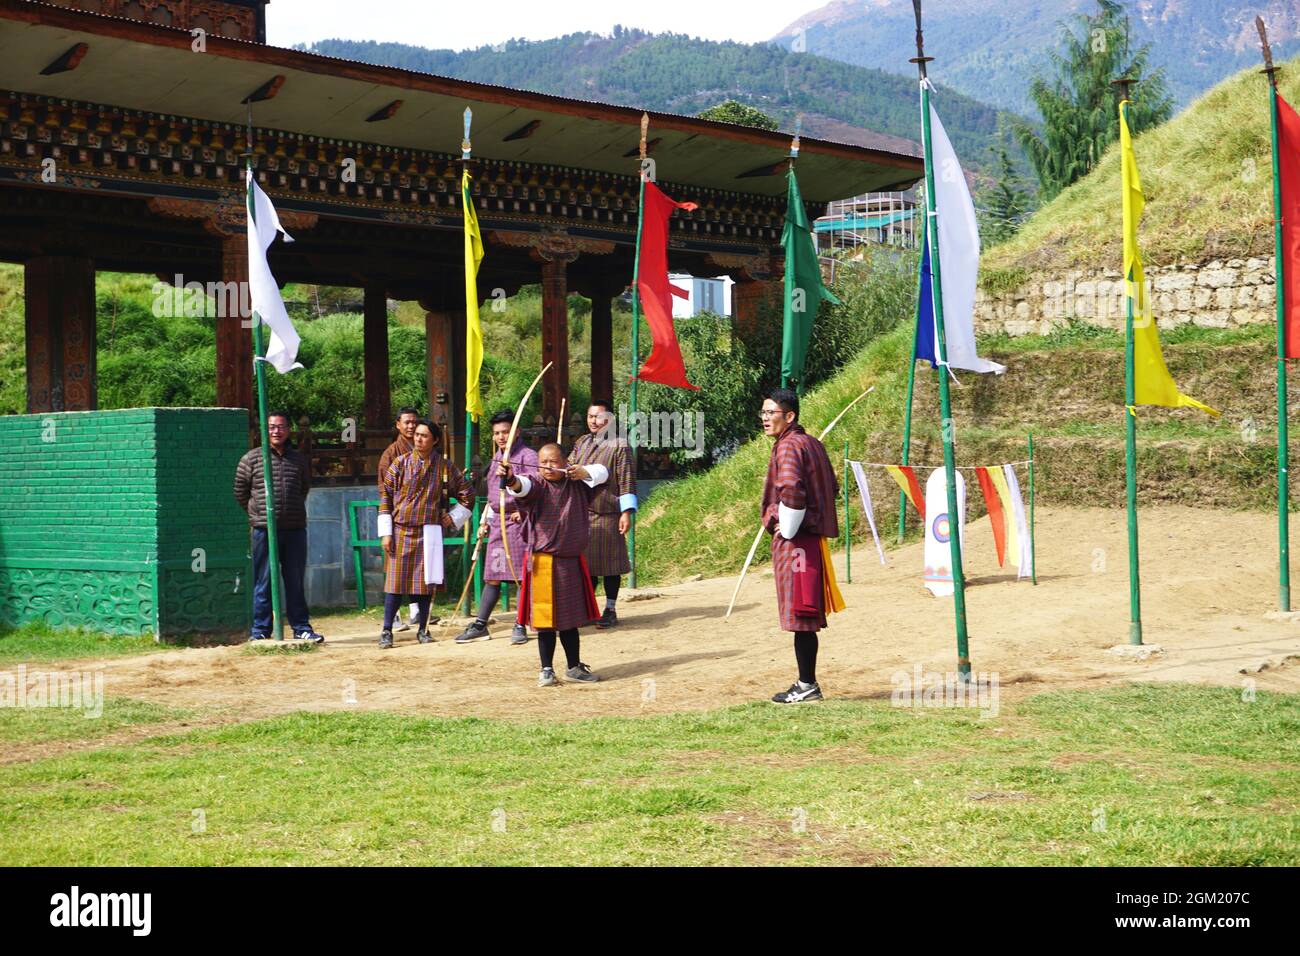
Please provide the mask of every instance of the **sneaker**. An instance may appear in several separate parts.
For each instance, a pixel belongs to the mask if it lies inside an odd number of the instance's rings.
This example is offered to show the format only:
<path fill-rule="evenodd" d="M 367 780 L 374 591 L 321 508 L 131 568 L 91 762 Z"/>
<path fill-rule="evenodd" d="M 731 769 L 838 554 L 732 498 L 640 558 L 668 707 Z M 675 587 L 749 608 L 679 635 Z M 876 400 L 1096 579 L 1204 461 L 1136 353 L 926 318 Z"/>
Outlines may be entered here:
<path fill-rule="evenodd" d="M 593 683 L 599 681 L 599 677 L 592 672 L 588 665 L 579 662 L 579 665 L 566 669 L 566 680 L 574 682 L 585 683 Z"/>
<path fill-rule="evenodd" d="M 309 628 L 309 629 L 296 633 L 294 638 L 318 644 L 323 644 L 325 641 L 325 637 Z"/>
<path fill-rule="evenodd" d="M 427 628 L 421 628 L 417 633 L 417 639 L 420 644 L 426 644 L 433 643 L 434 639 L 431 635 Z"/>
<path fill-rule="evenodd" d="M 395 619 L 393 631 L 394 630 L 399 632 L 409 630 L 411 625 L 407 621 L 403 619 L 402 615 L 399 612 Z"/>
<path fill-rule="evenodd" d="M 595 624 L 596 628 L 601 629 L 608 629 L 618 626 L 618 618 L 615 610 L 611 608 L 607 608 L 600 619 Z"/>
<path fill-rule="evenodd" d="M 393 635 L 391 630 L 385 629 L 381 631 L 378 644 L 380 649 L 389 649 L 393 647 Z"/>
<path fill-rule="evenodd" d="M 549 667 L 541 668 L 539 676 L 538 683 L 538 687 L 546 687 L 555 686 L 559 683 L 553 668 Z"/>
<path fill-rule="evenodd" d="M 460 634 L 454 640 L 456 644 L 465 644 L 490 639 L 489 633 L 485 624 L 476 619 Z"/>
<path fill-rule="evenodd" d="M 265 640 L 269 640 L 271 635 L 259 633 L 252 633 L 249 638 L 249 642 Z"/>
<path fill-rule="evenodd" d="M 522 645 L 528 642 L 527 628 L 523 625 L 517 624 L 513 626 L 510 644 L 513 646 Z"/>
<path fill-rule="evenodd" d="M 818 684 L 805 685 L 801 682 L 797 681 L 786 691 L 775 695 L 771 698 L 772 702 L 780 704 L 791 704 L 824 700 Z"/>

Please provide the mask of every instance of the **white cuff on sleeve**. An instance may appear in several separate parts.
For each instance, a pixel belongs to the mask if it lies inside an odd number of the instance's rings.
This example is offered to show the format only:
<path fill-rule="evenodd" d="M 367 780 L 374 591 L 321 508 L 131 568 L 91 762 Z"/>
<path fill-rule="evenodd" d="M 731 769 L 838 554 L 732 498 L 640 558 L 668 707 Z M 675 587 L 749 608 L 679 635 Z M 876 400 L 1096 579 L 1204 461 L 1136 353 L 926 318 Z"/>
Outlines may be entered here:
<path fill-rule="evenodd" d="M 378 535 L 381 537 L 392 536 L 393 532 L 393 523 L 391 514 L 384 513 L 380 513 L 377 519 Z"/>
<path fill-rule="evenodd" d="M 637 510 L 638 506 L 637 496 L 633 492 L 619 496 L 619 507 L 620 511 Z"/>
<path fill-rule="evenodd" d="M 781 535 L 787 539 L 792 539 L 798 532 L 806 513 L 806 509 L 792 509 L 780 502 L 778 509 L 778 529 Z"/>
<path fill-rule="evenodd" d="M 585 466 L 590 476 L 588 479 L 584 479 L 584 483 L 591 487 L 595 487 L 605 482 L 609 476 L 609 472 L 607 467 L 597 463 L 590 463 Z"/>
<path fill-rule="evenodd" d="M 451 507 L 449 513 L 453 521 L 454 527 L 459 531 L 473 514 L 466 508 L 458 503 Z"/>
<path fill-rule="evenodd" d="M 508 493 L 517 498 L 526 496 L 531 489 L 532 485 L 528 476 L 522 475 L 517 475 L 520 485 L 520 490 L 517 492 L 507 487 Z"/>

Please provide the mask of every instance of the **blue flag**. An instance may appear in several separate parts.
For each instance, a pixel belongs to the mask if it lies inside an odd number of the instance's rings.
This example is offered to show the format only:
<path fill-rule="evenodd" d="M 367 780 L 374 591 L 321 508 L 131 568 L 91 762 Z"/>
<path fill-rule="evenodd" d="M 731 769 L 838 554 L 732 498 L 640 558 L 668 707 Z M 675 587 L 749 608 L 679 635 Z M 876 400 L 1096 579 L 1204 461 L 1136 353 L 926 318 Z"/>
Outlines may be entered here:
<path fill-rule="evenodd" d="M 919 283 L 917 317 L 918 326 L 915 341 L 914 360 L 921 359 L 929 361 L 933 369 L 938 366 L 935 342 L 935 327 L 933 306 L 932 281 L 928 236 L 924 242 Z"/>

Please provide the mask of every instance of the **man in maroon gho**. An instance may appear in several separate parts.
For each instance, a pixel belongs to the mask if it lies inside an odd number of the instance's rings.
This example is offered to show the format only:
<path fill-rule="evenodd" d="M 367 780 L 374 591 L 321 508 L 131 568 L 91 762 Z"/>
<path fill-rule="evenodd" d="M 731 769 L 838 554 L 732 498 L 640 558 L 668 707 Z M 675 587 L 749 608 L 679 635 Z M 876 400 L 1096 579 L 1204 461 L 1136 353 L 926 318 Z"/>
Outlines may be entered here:
<path fill-rule="evenodd" d="M 498 475 L 529 520 L 532 536 L 518 609 L 518 623 L 532 626 L 537 632 L 541 669 L 538 685 L 544 688 L 558 683 L 553 667 L 557 635 L 566 655 L 566 680 L 582 684 L 593 683 L 599 679 L 580 658 L 579 627 L 595 620 L 599 616 L 585 554 L 590 540 L 589 506 L 596 489 L 609 478 L 608 468 L 600 464 L 570 465 L 558 444 L 547 444 L 538 451 L 537 476 L 517 475 L 511 462 L 498 462 Z"/>
<path fill-rule="evenodd" d="M 764 401 L 761 415 L 764 433 L 775 439 L 763 492 L 762 523 L 773 536 L 772 556 L 780 624 L 783 630 L 792 630 L 799 677 L 789 689 L 772 697 L 773 702 L 787 704 L 821 700 L 823 695 L 816 679 L 817 632 L 827 625 L 826 612 L 840 609 L 827 595 L 838 596 L 825 539 L 839 536 L 836 511 L 837 481 L 824 446 L 798 423 L 799 399 L 793 390 L 777 389 Z"/>

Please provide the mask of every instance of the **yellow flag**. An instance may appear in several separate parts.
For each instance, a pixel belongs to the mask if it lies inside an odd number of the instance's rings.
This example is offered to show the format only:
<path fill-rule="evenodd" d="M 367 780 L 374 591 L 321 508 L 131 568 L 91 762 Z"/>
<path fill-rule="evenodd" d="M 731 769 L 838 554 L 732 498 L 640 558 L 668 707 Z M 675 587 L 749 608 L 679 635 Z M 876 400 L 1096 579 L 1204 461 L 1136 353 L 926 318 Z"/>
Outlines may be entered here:
<path fill-rule="evenodd" d="M 466 409 L 476 422 L 483 413 L 479 382 L 483 355 L 483 342 L 479 311 L 480 300 L 477 290 L 477 276 L 480 264 L 484 256 L 484 249 L 470 187 L 471 178 L 468 169 L 464 169 L 462 183 L 462 204 L 464 220 L 464 253 L 466 304 L 466 356 L 467 360 L 466 395 Z"/>
<path fill-rule="evenodd" d="M 1218 411 L 1180 392 L 1166 367 L 1155 322 L 1146 295 L 1143 267 L 1137 243 L 1137 226 L 1144 207 L 1144 200 L 1125 109 L 1128 104 L 1127 99 L 1120 104 L 1120 134 L 1122 169 L 1124 270 L 1127 294 L 1133 305 L 1134 404 L 1172 407 L 1193 406 L 1218 417 Z"/>

